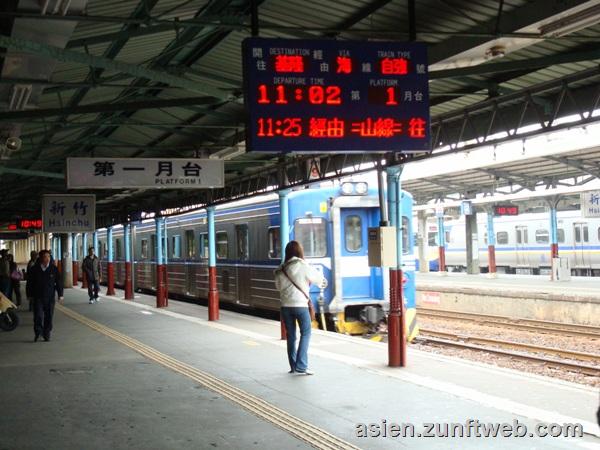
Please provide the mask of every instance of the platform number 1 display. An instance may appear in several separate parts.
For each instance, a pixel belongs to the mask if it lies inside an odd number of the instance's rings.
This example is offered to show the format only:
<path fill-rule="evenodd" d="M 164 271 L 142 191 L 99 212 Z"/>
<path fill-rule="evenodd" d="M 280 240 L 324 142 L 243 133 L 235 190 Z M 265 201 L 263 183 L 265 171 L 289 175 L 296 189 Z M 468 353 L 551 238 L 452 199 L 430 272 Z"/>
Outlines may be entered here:
<path fill-rule="evenodd" d="M 386 152 L 390 151 L 421 152 L 430 150 L 430 128 L 428 90 L 427 55 L 425 45 L 420 43 L 374 42 L 249 38 L 243 41 L 244 88 L 247 117 L 246 128 L 247 151 L 272 152 L 320 153 L 333 152 Z"/>

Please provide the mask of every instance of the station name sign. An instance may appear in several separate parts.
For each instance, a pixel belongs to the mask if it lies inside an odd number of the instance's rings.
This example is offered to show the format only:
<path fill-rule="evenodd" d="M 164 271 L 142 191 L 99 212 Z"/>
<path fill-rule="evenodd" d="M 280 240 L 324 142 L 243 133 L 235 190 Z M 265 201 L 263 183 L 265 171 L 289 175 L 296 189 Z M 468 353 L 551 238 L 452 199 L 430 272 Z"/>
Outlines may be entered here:
<path fill-rule="evenodd" d="M 95 195 L 85 195 L 71 194 L 59 195 L 49 194 L 42 197 L 42 213 L 43 231 L 47 233 L 70 233 L 96 231 L 95 216 Z"/>
<path fill-rule="evenodd" d="M 309 153 L 346 152 L 430 151 L 430 125 L 428 91 L 427 54 L 425 44 L 420 43 L 339 41 L 333 40 L 304 40 L 257 38 L 246 38 L 243 43 L 243 63 L 245 104 L 247 112 L 246 143 L 248 151 Z"/>
<path fill-rule="evenodd" d="M 171 159 L 153 158 L 149 159 L 133 158 L 67 158 L 67 188 L 72 189 L 114 189 L 133 188 L 156 189 L 189 189 L 220 188 L 224 186 L 224 161 L 219 159 L 209 159 L 183 158 Z"/>
<path fill-rule="evenodd" d="M 600 191 L 588 191 L 580 194 L 580 197 L 582 216 L 588 218 L 600 217 Z"/>

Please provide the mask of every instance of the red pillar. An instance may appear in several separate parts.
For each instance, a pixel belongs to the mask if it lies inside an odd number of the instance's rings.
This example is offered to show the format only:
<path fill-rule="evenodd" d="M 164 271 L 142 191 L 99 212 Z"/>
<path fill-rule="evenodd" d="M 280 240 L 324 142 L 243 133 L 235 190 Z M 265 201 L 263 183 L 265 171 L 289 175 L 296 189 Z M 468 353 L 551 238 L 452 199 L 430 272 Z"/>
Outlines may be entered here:
<path fill-rule="evenodd" d="M 407 340 L 406 335 L 406 316 L 404 303 L 403 298 L 404 297 L 403 290 L 404 282 L 405 282 L 402 270 L 398 270 L 397 277 L 397 297 L 399 305 L 399 338 L 400 360 L 400 366 L 405 368 L 406 364 L 406 344 Z"/>
<path fill-rule="evenodd" d="M 167 298 L 165 296 L 165 277 L 166 269 L 165 265 L 157 265 L 157 292 L 156 290 L 157 305 L 155 305 L 159 308 L 166 307 L 168 306 L 167 302 Z"/>
<path fill-rule="evenodd" d="M 488 248 L 488 255 L 489 269 L 489 273 L 496 273 L 496 263 L 495 246 L 493 245 L 489 245 Z"/>
<path fill-rule="evenodd" d="M 439 270 L 440 272 L 444 272 L 446 271 L 445 254 L 445 249 L 443 246 L 439 246 Z"/>
<path fill-rule="evenodd" d="M 551 246 L 551 258 L 557 258 L 559 255 L 559 248 L 558 243 L 552 243 Z"/>
<path fill-rule="evenodd" d="M 124 295 L 125 300 L 132 300 L 134 299 L 132 279 L 131 273 L 132 269 L 132 262 L 125 262 L 125 266 Z"/>
<path fill-rule="evenodd" d="M 56 259 L 58 260 L 54 260 L 56 261 L 56 265 L 59 273 L 62 273 L 62 260 L 60 259 Z"/>
<path fill-rule="evenodd" d="M 83 289 L 87 289 L 88 288 L 88 284 L 86 275 L 85 271 L 82 271 L 82 287 Z"/>
<path fill-rule="evenodd" d="M 208 311 L 209 321 L 214 321 L 219 320 L 219 296 L 217 284 L 217 276 L 216 267 L 208 266 L 209 274 L 209 280 L 208 303 Z"/>
<path fill-rule="evenodd" d="M 400 346 L 400 314 L 398 302 L 398 271 L 395 269 L 390 269 L 389 271 L 390 283 L 390 311 L 388 317 L 388 365 L 391 367 L 397 367 L 401 365 Z"/>
<path fill-rule="evenodd" d="M 112 262 L 108 262 L 107 265 L 107 290 L 106 294 L 109 295 L 115 295 L 114 282 L 114 263 Z"/>
<path fill-rule="evenodd" d="M 73 287 L 76 287 L 78 284 L 79 279 L 78 274 L 78 262 L 73 260 L 72 265 L 73 285 Z"/>

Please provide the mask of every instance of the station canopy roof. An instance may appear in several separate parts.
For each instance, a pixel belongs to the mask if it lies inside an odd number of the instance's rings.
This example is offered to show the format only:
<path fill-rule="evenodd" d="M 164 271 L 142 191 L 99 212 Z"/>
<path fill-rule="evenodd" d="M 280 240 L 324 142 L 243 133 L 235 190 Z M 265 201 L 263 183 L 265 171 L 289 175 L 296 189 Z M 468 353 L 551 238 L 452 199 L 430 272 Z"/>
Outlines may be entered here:
<path fill-rule="evenodd" d="M 284 182 L 290 185 L 308 183 L 307 166 L 313 157 L 246 153 L 244 143 L 244 111 L 242 85 L 241 41 L 251 35 L 251 11 L 257 6 L 260 36 L 268 37 L 406 41 L 413 37 L 428 44 L 433 155 L 517 139 L 529 139 L 538 134 L 596 122 L 600 98 L 600 1 L 527 0 L 301 0 L 8 0 L 0 3 L 0 142 L 17 135 L 23 142 L 18 150 L 2 146 L 0 165 L 0 208 L 3 220 L 39 214 L 41 194 L 66 192 L 64 160 L 68 157 L 224 157 L 227 187 L 208 191 L 170 190 L 97 191 L 99 224 L 123 222 L 131 212 L 217 203 L 279 187 Z M 454 187 L 480 188 L 492 178 L 511 184 L 551 177 L 597 176 L 598 150 L 591 148 L 561 155 L 570 159 L 570 164 L 545 157 L 518 168 L 503 167 L 484 171 L 472 169 L 454 181 Z M 319 156 L 321 178 L 369 168 L 381 155 L 335 155 Z M 438 195 L 448 185 L 416 180 L 414 186 L 425 197 Z M 575 121 L 563 124 L 559 119 L 575 114 Z"/>

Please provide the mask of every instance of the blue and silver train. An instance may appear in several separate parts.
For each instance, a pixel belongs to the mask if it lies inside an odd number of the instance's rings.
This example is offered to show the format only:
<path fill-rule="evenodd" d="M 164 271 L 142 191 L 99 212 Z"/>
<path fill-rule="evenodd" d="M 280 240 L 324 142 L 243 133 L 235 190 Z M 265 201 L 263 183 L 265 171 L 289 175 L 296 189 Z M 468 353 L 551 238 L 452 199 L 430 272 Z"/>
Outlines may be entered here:
<path fill-rule="evenodd" d="M 380 218 L 377 189 L 370 189 L 365 182 L 348 182 L 335 187 L 301 189 L 289 193 L 289 211 L 290 239 L 295 239 L 303 245 L 307 261 L 322 271 L 328 280 L 328 287 L 324 293 L 324 308 L 329 324 L 341 333 L 358 334 L 375 328 L 389 308 L 389 279 L 382 269 L 368 266 L 368 228 L 378 226 Z M 262 310 L 279 310 L 279 297 L 274 285 L 273 272 L 282 259 L 280 240 L 280 208 L 277 194 L 272 194 L 216 207 L 215 217 L 218 288 L 221 302 L 227 302 Z M 182 297 L 194 299 L 208 297 L 208 240 L 206 211 L 201 211 L 167 217 L 168 253 L 167 267 L 169 293 Z M 134 275 L 134 290 L 150 292 L 156 288 L 156 240 L 154 220 L 146 220 L 137 224 L 132 238 Z M 403 228 L 404 300 L 406 308 L 414 313 L 415 302 L 414 261 L 412 223 L 412 196 L 404 191 L 402 198 L 403 208 Z M 124 282 L 124 243 L 122 226 L 113 228 L 115 283 L 122 286 Z M 98 255 L 105 260 L 107 254 L 106 229 L 98 231 L 99 246 Z M 319 288 L 312 287 L 311 297 L 318 312 Z"/>

